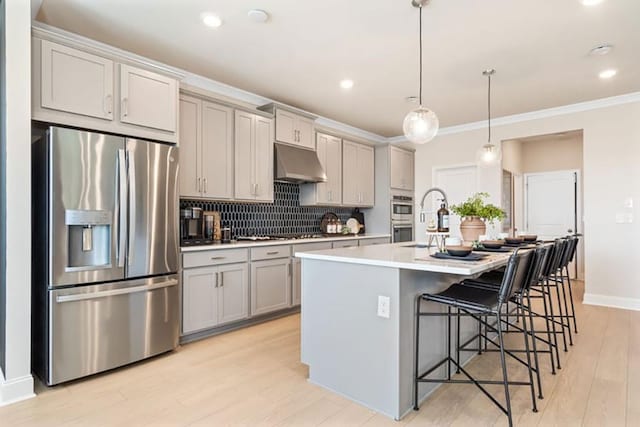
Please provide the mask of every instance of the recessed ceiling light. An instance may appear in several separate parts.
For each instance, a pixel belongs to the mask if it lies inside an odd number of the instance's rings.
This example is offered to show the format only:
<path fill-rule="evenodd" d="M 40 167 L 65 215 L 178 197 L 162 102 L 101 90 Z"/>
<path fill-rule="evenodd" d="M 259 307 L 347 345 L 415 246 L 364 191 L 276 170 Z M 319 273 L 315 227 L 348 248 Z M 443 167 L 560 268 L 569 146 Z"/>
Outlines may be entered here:
<path fill-rule="evenodd" d="M 603 45 L 597 46 L 593 48 L 590 50 L 589 54 L 593 56 L 601 56 L 609 54 L 613 48 L 613 46 L 609 44 L 605 44 Z"/>
<path fill-rule="evenodd" d="M 250 20 L 256 23 L 262 23 L 267 22 L 269 18 L 269 14 L 265 11 L 260 9 L 253 9 L 248 11 L 248 16 Z"/>
<path fill-rule="evenodd" d="M 617 70 L 613 69 L 608 69 L 599 73 L 599 77 L 602 79 L 608 79 L 613 77 L 617 74 Z"/>
<path fill-rule="evenodd" d="M 347 79 L 345 79 L 340 82 L 340 87 L 344 89 L 350 89 L 352 88 L 354 84 L 353 80 Z"/>
<path fill-rule="evenodd" d="M 581 3 L 585 6 L 594 6 L 599 4 L 603 2 L 605 0 L 581 0 Z"/>
<path fill-rule="evenodd" d="M 409 96 L 405 98 L 405 101 L 411 103 L 417 103 L 419 102 L 419 98 L 416 96 Z"/>
<path fill-rule="evenodd" d="M 211 13 L 206 12 L 201 14 L 201 18 L 204 24 L 210 27 L 215 28 L 219 27 L 222 25 L 222 21 L 220 17 L 216 15 Z"/>

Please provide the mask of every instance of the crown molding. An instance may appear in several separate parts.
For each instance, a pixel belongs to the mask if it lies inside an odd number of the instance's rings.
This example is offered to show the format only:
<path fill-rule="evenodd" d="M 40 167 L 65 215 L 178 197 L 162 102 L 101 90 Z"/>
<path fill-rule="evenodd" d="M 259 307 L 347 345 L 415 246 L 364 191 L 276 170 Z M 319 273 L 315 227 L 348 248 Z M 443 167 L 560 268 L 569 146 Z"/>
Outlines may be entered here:
<path fill-rule="evenodd" d="M 524 113 L 506 116 L 492 119 L 492 126 L 499 126 L 558 116 L 580 112 L 588 111 L 636 102 L 640 102 L 640 92 L 633 92 L 631 93 L 588 101 Z M 487 120 L 447 127 L 440 129 L 438 135 L 449 135 L 473 130 L 482 129 L 487 127 Z M 405 138 L 401 136 L 393 138 Z"/>

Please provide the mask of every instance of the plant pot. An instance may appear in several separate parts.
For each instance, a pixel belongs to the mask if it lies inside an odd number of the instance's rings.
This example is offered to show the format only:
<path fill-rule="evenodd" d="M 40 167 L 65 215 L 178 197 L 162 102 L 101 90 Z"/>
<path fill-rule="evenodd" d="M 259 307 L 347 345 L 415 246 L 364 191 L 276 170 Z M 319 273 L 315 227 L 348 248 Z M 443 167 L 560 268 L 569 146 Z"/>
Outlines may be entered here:
<path fill-rule="evenodd" d="M 479 240 L 479 236 L 486 233 L 486 225 L 480 217 L 476 216 L 472 216 L 470 217 L 465 217 L 462 221 L 460 225 L 460 229 L 463 240 L 470 243 Z"/>

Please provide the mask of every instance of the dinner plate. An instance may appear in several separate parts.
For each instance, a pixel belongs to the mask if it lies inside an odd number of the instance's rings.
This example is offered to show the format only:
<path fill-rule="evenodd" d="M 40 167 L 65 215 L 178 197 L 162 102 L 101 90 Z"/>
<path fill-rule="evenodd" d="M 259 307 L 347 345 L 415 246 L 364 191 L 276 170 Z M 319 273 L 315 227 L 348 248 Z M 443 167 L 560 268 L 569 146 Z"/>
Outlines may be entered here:
<path fill-rule="evenodd" d="M 346 225 L 349 229 L 351 233 L 355 234 L 359 233 L 360 229 L 360 225 L 358 220 L 354 218 L 349 218 L 346 223 Z"/>

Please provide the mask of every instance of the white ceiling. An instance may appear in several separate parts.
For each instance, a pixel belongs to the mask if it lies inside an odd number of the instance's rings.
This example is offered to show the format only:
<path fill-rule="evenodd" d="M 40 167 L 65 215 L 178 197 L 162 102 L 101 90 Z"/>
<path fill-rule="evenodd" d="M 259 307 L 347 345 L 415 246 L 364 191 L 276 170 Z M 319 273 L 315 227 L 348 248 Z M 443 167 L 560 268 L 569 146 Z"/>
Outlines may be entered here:
<path fill-rule="evenodd" d="M 37 18 L 41 21 L 293 106 L 385 136 L 400 135 L 403 116 L 416 105 L 408 103 L 403 98 L 417 94 L 418 13 L 409 0 L 132 0 L 44 0 Z M 433 0 L 424 11 L 424 103 L 438 114 L 442 127 L 482 120 L 486 117 L 486 79 L 480 72 L 491 67 L 498 70 L 493 79 L 493 116 L 504 116 L 632 92 L 640 90 L 640 0 L 607 0 L 595 7 L 584 7 L 579 0 L 548 0 L 526 1 L 502 0 Z M 218 30 L 202 26 L 200 15 L 204 11 L 216 12 L 225 22 Z M 251 8 L 262 8 L 272 15 L 267 24 L 252 24 L 245 15 Z M 613 52 L 607 57 L 588 56 L 589 49 L 603 43 L 615 44 Z M 598 71 L 613 66 L 620 71 L 612 80 L 598 80 Z M 337 83 L 345 77 L 353 79 L 356 85 L 349 91 L 342 90 Z"/>

